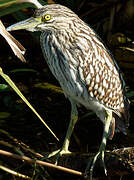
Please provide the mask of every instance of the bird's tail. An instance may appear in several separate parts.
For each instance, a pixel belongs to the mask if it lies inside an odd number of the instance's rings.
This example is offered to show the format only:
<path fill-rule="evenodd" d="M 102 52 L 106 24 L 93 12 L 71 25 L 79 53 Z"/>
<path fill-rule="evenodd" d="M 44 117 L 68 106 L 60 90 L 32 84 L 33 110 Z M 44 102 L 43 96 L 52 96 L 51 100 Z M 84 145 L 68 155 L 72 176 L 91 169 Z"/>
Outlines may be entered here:
<path fill-rule="evenodd" d="M 126 98 L 124 101 L 125 106 L 124 108 L 117 111 L 113 111 L 113 115 L 110 127 L 109 134 L 109 139 L 112 139 L 114 135 L 114 132 L 121 132 L 126 135 L 127 133 L 127 129 L 129 126 L 129 109 L 130 103 L 128 99 Z"/>

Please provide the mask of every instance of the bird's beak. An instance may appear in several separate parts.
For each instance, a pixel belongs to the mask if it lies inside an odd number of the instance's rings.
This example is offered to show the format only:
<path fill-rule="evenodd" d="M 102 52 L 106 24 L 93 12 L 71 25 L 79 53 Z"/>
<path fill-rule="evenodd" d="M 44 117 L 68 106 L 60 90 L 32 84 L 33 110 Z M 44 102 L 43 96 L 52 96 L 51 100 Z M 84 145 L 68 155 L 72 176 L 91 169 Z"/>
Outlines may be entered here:
<path fill-rule="evenodd" d="M 30 18 L 25 20 L 17 23 L 10 26 L 5 30 L 10 31 L 25 29 L 30 31 L 34 31 L 34 29 L 37 25 L 41 23 L 41 18 L 36 18 L 32 17 Z"/>

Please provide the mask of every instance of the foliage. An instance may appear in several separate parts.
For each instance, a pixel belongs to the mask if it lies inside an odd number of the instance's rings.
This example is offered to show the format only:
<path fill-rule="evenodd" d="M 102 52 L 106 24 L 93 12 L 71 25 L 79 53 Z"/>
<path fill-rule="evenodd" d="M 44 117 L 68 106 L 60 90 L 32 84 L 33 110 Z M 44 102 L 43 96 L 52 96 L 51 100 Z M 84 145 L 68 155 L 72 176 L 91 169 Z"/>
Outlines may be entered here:
<path fill-rule="evenodd" d="M 32 3 L 29 2 L 19 3 L 19 0 L 0 0 L 0 17 L 16 12 L 24 8 L 36 8 L 36 6 Z M 39 0 L 39 2 L 43 5 L 44 5 L 46 4 L 47 3 L 42 0 Z"/>

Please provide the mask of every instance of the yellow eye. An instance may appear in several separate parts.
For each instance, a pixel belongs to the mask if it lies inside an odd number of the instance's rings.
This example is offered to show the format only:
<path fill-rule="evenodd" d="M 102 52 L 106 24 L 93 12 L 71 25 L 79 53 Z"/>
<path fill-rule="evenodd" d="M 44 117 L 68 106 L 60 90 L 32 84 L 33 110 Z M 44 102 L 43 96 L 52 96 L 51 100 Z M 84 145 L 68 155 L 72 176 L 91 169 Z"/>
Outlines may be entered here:
<path fill-rule="evenodd" d="M 51 19 L 51 15 L 50 14 L 47 14 L 44 16 L 44 20 L 49 21 Z"/>

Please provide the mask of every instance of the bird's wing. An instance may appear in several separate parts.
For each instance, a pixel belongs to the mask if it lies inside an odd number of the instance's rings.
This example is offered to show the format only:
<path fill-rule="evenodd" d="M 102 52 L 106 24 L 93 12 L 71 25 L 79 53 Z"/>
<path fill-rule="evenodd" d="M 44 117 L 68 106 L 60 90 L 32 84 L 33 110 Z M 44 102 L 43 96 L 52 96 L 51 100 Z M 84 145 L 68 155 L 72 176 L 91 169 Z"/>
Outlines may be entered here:
<path fill-rule="evenodd" d="M 118 116 L 122 117 L 122 115 L 123 115 L 127 125 L 128 123 L 128 101 L 124 93 L 124 89 L 125 85 L 122 75 L 118 66 L 116 62 L 109 52 L 94 32 L 92 30 L 92 33 L 88 39 L 87 36 L 84 37 L 88 47 L 88 53 L 86 49 L 86 47 L 81 59 L 80 60 L 79 73 L 81 78 L 84 82 L 87 89 L 88 93 L 91 97 L 93 97 L 106 107 L 112 109 Z M 85 53 L 85 58 L 84 56 Z"/>

